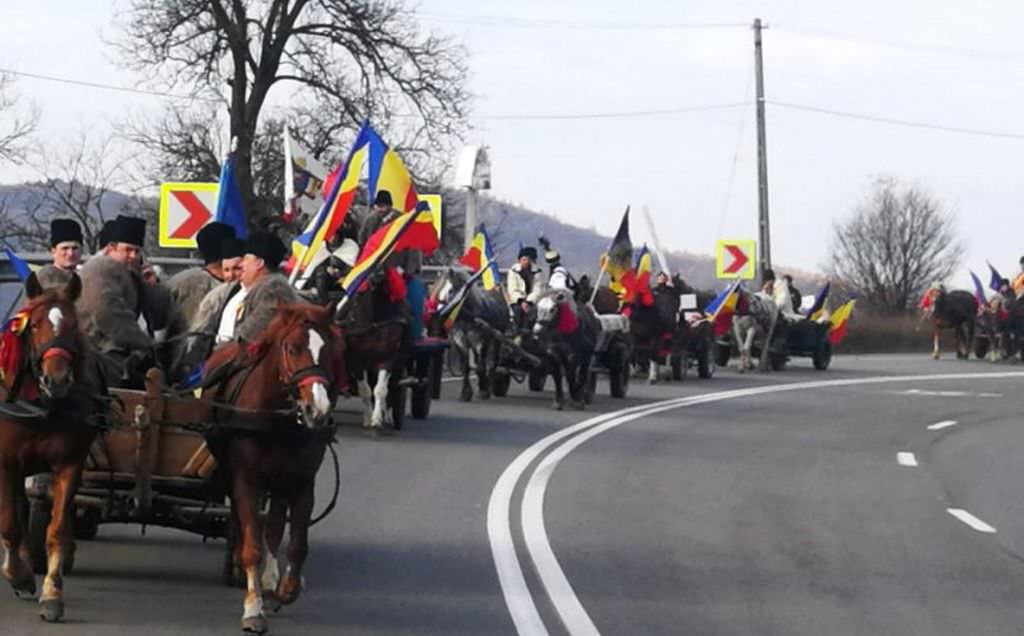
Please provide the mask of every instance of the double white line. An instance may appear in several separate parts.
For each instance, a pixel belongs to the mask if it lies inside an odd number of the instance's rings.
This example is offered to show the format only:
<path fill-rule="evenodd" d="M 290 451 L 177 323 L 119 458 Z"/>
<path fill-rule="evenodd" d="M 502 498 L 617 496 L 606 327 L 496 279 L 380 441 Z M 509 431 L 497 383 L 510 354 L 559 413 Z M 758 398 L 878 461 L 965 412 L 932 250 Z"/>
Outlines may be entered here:
<path fill-rule="evenodd" d="M 568 454 L 593 437 L 631 421 L 666 411 L 695 405 L 783 392 L 894 382 L 1015 378 L 1024 377 L 1024 372 L 1004 372 L 893 376 L 794 383 L 741 389 L 668 400 L 626 409 L 593 417 L 542 438 L 522 452 L 503 472 L 492 490 L 487 513 L 487 530 L 500 585 L 513 622 L 520 635 L 545 635 L 549 633 L 526 582 L 513 536 L 511 518 L 514 492 L 531 466 L 536 464 L 523 490 L 520 513 L 520 522 L 526 549 L 547 595 L 565 628 L 572 635 L 596 636 L 600 633 L 576 595 L 550 545 L 545 527 L 543 506 L 547 485 L 556 467 Z"/>

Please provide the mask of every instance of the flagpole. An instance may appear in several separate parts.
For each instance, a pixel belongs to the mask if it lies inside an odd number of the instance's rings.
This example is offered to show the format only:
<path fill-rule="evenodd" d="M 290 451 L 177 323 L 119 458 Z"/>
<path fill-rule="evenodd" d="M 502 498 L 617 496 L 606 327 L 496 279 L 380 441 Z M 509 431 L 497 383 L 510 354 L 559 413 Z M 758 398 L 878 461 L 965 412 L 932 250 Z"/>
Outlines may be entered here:
<path fill-rule="evenodd" d="M 605 260 L 605 264 L 603 264 L 598 276 L 595 282 L 591 297 L 588 304 L 592 306 L 595 299 L 598 290 L 602 281 L 607 268 L 607 257 Z"/>

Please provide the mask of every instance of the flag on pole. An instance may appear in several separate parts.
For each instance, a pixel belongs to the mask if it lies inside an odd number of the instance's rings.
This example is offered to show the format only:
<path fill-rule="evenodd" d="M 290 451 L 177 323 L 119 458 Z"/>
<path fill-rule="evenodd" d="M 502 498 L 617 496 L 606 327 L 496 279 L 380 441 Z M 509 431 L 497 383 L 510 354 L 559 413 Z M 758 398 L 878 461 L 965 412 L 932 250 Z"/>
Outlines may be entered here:
<path fill-rule="evenodd" d="M 826 302 L 830 292 L 830 280 L 823 287 L 819 289 L 815 296 L 814 302 L 810 308 L 808 308 L 805 314 L 810 320 L 818 320 L 824 312 Z"/>
<path fill-rule="evenodd" d="M 359 290 L 369 274 L 392 254 L 411 249 L 418 250 L 429 256 L 439 245 L 439 239 L 434 229 L 432 212 L 428 208 L 421 211 L 416 210 L 406 213 L 379 229 L 367 240 L 356 263 L 341 283 L 348 296 L 352 296 Z"/>
<path fill-rule="evenodd" d="M 305 230 L 292 241 L 292 256 L 289 262 L 293 282 L 313 262 L 322 246 L 333 237 L 341 226 L 355 197 L 363 166 L 369 154 L 369 123 L 364 123 L 351 149 L 346 161 L 328 176 L 325 185 L 329 183 L 331 187 L 318 213 L 312 217 Z"/>
<path fill-rule="evenodd" d="M 501 274 L 487 233 L 484 224 L 480 224 L 466 253 L 461 257 L 460 262 L 475 272 L 484 271 L 482 278 L 484 289 L 491 290 L 497 288 L 501 281 Z"/>
<path fill-rule="evenodd" d="M 20 280 L 24 282 L 28 280 L 35 268 L 31 266 L 23 259 L 19 256 L 5 243 L 3 247 L 3 250 L 9 261 L 13 270 Z"/>
<path fill-rule="evenodd" d="M 369 146 L 369 183 L 370 200 L 374 200 L 379 190 L 387 190 L 391 195 L 396 209 L 403 212 L 409 212 L 416 209 L 419 199 L 416 189 L 410 174 L 398 154 L 367 124 L 367 142 Z"/>
<path fill-rule="evenodd" d="M 214 221 L 226 224 L 234 228 L 237 237 L 244 240 L 247 236 L 247 218 L 240 191 L 235 174 L 234 166 L 235 160 L 234 153 L 229 153 L 222 164 L 219 182 L 217 204 Z"/>
<path fill-rule="evenodd" d="M 653 294 L 650 285 L 650 281 L 652 270 L 652 260 L 651 255 L 645 243 L 638 255 L 635 267 L 631 276 L 625 276 L 627 290 L 625 302 L 637 302 L 644 306 L 650 306 L 654 304 Z"/>
<path fill-rule="evenodd" d="M 629 232 L 629 216 L 630 208 L 627 206 L 617 231 L 607 252 L 602 254 L 600 262 L 602 270 L 608 272 L 611 280 L 610 288 L 621 296 L 626 290 L 622 282 L 623 276 L 633 268 L 633 249 Z"/>
<path fill-rule="evenodd" d="M 438 310 L 438 314 L 443 320 L 445 330 L 450 333 L 458 317 L 459 313 L 467 298 L 470 288 L 479 280 L 483 278 L 485 270 L 480 270 L 470 277 L 448 302 Z"/>
<path fill-rule="evenodd" d="M 1000 274 L 987 260 L 986 262 L 990 270 L 990 277 L 989 288 L 994 291 L 999 291 L 1003 277 Z"/>
<path fill-rule="evenodd" d="M 973 271 L 969 271 L 970 275 L 972 279 L 974 287 L 974 295 L 980 309 L 986 305 L 987 301 L 983 286 L 978 276 Z"/>
<path fill-rule="evenodd" d="M 833 345 L 837 345 L 846 337 L 847 333 L 848 323 L 856 300 L 851 300 L 838 308 L 831 316 L 829 320 L 830 325 L 828 336 L 829 340 Z"/>
<path fill-rule="evenodd" d="M 723 290 L 705 309 L 705 314 L 712 323 L 713 327 L 713 332 L 716 337 L 726 334 L 731 327 L 731 323 L 738 299 L 738 293 L 740 281 L 736 281 Z"/>
<path fill-rule="evenodd" d="M 284 220 L 290 223 L 295 221 L 305 214 L 312 216 L 318 212 L 326 195 L 331 189 L 323 187 L 329 172 L 328 168 L 318 161 L 309 151 L 293 140 L 287 128 L 284 129 L 285 179 L 285 205 Z"/>

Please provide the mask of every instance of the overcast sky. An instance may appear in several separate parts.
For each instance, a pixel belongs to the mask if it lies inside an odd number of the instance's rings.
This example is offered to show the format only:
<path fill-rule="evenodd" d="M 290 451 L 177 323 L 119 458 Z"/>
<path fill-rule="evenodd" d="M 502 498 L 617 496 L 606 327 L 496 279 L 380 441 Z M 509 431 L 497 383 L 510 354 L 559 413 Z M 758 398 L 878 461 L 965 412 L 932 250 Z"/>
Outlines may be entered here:
<path fill-rule="evenodd" d="M 612 234 L 625 205 L 650 206 L 665 247 L 710 254 L 717 238 L 755 238 L 757 206 L 752 33 L 746 25 L 759 16 L 770 25 L 764 36 L 767 100 L 869 116 L 1010 134 L 998 137 L 899 126 L 768 105 L 769 183 L 774 261 L 810 270 L 826 264 L 831 223 L 847 214 L 864 197 L 874 177 L 884 174 L 926 187 L 959 215 L 959 229 L 968 246 L 968 259 L 956 282 L 966 283 L 966 266 L 982 273 L 986 258 L 1009 274 L 1024 249 L 1018 222 L 1024 187 L 1020 166 L 1024 147 L 1024 54 L 1017 51 L 1024 11 L 1022 2 L 884 1 L 704 1 L 523 0 L 481 3 L 462 0 L 426 0 L 418 5 L 425 26 L 458 36 L 470 51 L 470 88 L 475 95 L 472 141 L 491 146 L 494 194 L 558 216 L 565 221 Z M 0 11 L 0 67 L 131 86 L 140 79 L 115 68 L 100 35 L 116 36 L 111 22 L 116 5 L 97 0 L 6 3 Z M 85 129 L 98 136 L 127 112 L 159 108 L 160 99 L 22 79 L 15 88 L 42 109 L 40 144 L 58 144 Z M 521 116 L 620 113 L 691 108 L 711 109 L 652 116 L 539 120 Z M 0 166 L 0 183 L 25 178 L 26 172 Z M 602 28 L 606 23 L 627 23 L 635 28 Z M 641 223 L 636 223 L 635 240 L 646 238 Z"/>

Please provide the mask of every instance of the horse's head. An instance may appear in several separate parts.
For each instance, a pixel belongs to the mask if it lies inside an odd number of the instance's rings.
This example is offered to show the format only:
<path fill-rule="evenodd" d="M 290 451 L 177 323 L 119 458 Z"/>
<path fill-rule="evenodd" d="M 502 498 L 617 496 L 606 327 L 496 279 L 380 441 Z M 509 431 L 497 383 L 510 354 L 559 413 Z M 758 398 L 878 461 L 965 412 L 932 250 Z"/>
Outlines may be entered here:
<path fill-rule="evenodd" d="M 66 397 L 75 382 L 75 367 L 83 352 L 76 311 L 74 304 L 81 292 L 81 280 L 73 273 L 69 283 L 64 288 L 44 290 L 33 272 L 26 283 L 26 293 L 29 300 L 22 312 L 25 322 L 27 348 L 25 352 L 40 392 L 44 398 L 59 399 Z"/>
<path fill-rule="evenodd" d="M 572 297 L 568 291 L 564 290 L 557 290 L 556 292 L 548 294 L 539 299 L 536 306 L 536 321 L 534 325 L 534 333 L 539 334 L 546 330 L 555 328 L 559 325 L 563 304 L 572 300 Z"/>
<path fill-rule="evenodd" d="M 333 347 L 328 347 L 323 334 L 330 334 L 334 308 L 303 304 L 282 304 L 278 309 L 265 334 L 253 347 L 265 354 L 269 364 L 273 365 L 277 375 L 276 381 L 290 392 L 296 406 L 299 420 L 309 428 L 318 428 L 329 418 L 333 404 L 330 391 L 331 385 L 324 371 L 325 363 L 336 364 L 342 339 L 338 337 L 329 338 Z"/>

